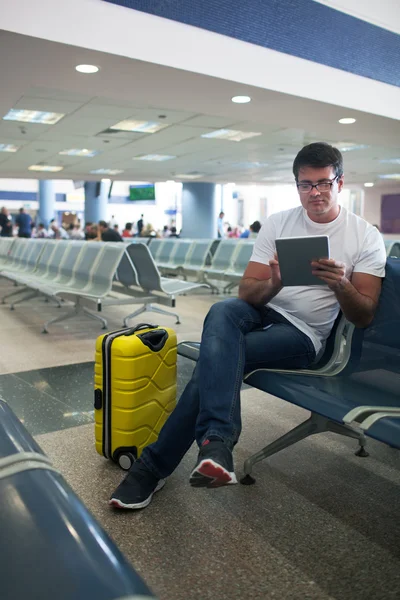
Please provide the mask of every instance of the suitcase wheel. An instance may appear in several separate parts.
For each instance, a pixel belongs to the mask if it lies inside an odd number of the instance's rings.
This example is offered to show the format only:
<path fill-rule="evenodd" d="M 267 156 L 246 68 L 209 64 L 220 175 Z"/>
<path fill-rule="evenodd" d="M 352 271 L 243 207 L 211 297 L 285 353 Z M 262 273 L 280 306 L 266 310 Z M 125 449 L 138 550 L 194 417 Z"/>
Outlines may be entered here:
<path fill-rule="evenodd" d="M 135 454 L 133 454 L 129 452 L 123 452 L 121 453 L 120 453 L 117 460 L 119 465 L 123 470 L 128 471 L 136 459 L 134 455 Z"/>

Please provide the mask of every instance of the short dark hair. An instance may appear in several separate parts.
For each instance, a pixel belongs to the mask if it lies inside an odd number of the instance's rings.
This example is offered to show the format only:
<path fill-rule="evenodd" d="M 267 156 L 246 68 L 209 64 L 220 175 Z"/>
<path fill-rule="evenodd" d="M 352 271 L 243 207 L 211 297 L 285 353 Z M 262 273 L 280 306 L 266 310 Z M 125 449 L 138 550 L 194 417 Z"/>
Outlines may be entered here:
<path fill-rule="evenodd" d="M 332 166 L 335 170 L 336 177 L 341 177 L 343 174 L 343 158 L 341 152 L 336 148 L 325 142 L 315 142 L 317 143 L 312 143 L 302 148 L 297 155 L 293 164 L 293 173 L 297 182 L 298 180 L 299 170 L 304 167 L 322 168 Z"/>
<path fill-rule="evenodd" d="M 108 223 L 106 221 L 102 220 L 100 220 L 98 224 L 98 225 L 103 227 L 108 228 Z"/>
<path fill-rule="evenodd" d="M 257 233 L 259 232 L 261 228 L 261 224 L 259 220 L 255 221 L 250 225 L 251 230 L 255 233 Z"/>

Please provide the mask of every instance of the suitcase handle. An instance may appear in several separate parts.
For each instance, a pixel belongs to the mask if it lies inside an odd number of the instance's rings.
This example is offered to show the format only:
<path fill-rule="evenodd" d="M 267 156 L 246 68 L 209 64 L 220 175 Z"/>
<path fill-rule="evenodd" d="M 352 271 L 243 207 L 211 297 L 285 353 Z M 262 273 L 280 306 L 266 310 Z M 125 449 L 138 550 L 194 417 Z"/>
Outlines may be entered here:
<path fill-rule="evenodd" d="M 153 352 L 159 352 L 164 346 L 169 337 L 167 331 L 163 329 L 157 329 L 157 330 L 144 333 L 137 336 L 142 342 L 145 345 Z"/>
<path fill-rule="evenodd" d="M 159 326 L 157 325 L 156 325 L 145 323 L 141 323 L 128 330 L 124 335 L 127 336 L 133 335 L 133 334 L 142 329 L 155 329 Z"/>

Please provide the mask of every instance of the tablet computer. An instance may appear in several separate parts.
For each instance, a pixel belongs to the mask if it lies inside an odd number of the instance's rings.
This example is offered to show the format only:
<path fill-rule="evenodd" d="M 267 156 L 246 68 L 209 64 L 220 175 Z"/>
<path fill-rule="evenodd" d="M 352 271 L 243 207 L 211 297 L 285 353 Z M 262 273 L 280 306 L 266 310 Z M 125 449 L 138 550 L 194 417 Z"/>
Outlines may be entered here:
<path fill-rule="evenodd" d="M 308 236 L 302 237 L 279 238 L 275 240 L 282 282 L 283 286 L 297 286 L 326 285 L 326 283 L 312 274 L 311 261 L 323 258 L 330 258 L 329 241 L 329 236 Z"/>

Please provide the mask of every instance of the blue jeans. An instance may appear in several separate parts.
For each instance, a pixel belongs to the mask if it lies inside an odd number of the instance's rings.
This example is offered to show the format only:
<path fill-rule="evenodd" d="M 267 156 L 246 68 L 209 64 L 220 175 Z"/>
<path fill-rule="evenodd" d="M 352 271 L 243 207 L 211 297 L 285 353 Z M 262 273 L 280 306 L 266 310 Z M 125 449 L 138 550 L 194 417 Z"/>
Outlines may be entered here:
<path fill-rule="evenodd" d="M 232 449 L 238 440 L 241 430 L 240 390 L 244 374 L 258 368 L 305 368 L 311 364 L 315 357 L 314 347 L 310 339 L 282 316 L 268 306 L 258 309 L 239 299 L 230 299 L 216 303 L 212 306 L 204 322 L 199 359 L 191 379 L 187 385 L 175 409 L 166 422 L 156 442 L 146 447 L 142 453 L 141 460 L 158 478 L 165 478 L 173 472 L 195 440 L 199 446 L 210 435 L 221 437 Z"/>

